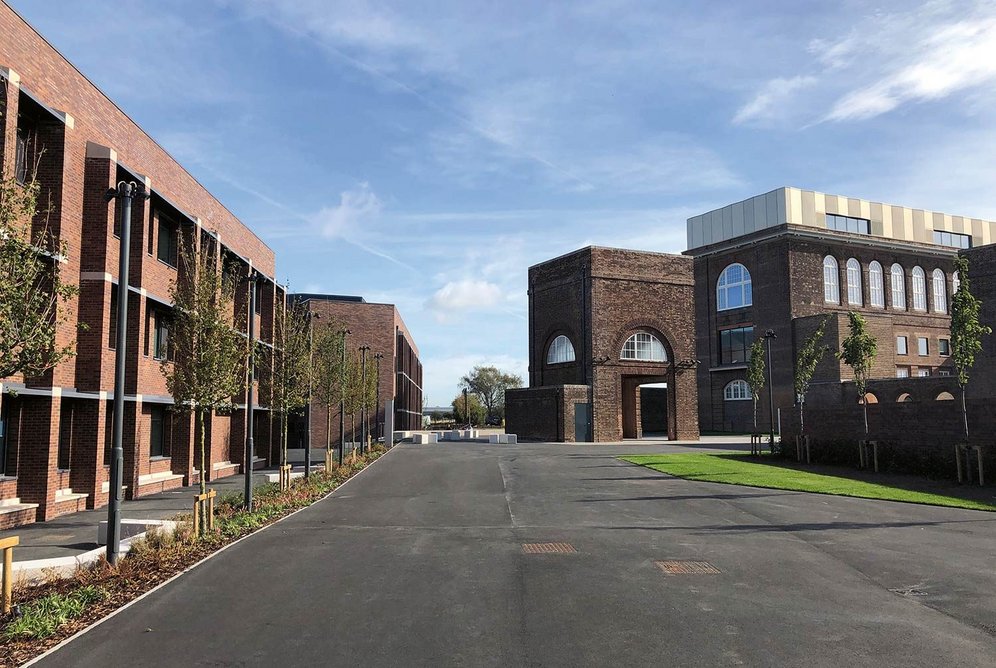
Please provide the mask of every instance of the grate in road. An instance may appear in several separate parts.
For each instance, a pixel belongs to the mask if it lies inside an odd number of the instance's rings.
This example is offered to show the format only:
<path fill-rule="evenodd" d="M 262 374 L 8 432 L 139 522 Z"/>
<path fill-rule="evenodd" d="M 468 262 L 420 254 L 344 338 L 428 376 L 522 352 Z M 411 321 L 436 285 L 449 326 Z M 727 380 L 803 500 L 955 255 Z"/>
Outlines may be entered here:
<path fill-rule="evenodd" d="M 708 562 L 700 561 L 664 560 L 653 562 L 659 569 L 667 575 L 684 575 L 707 574 L 721 574 L 720 570 Z"/>
<path fill-rule="evenodd" d="M 522 544 L 522 549 L 524 554 L 573 554 L 577 552 L 573 545 L 569 543 L 559 542 L 553 542 L 549 543 L 526 543 Z"/>

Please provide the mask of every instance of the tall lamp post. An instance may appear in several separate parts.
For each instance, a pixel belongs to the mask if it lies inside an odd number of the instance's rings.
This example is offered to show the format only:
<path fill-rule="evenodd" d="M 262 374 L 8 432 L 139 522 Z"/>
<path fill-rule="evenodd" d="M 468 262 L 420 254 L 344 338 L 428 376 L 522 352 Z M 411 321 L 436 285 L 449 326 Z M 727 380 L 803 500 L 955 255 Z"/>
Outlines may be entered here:
<path fill-rule="evenodd" d="M 120 232 L 116 337 L 114 398 L 113 405 L 113 433 L 109 493 L 106 556 L 109 563 L 115 564 L 119 558 L 120 545 L 121 504 L 123 499 L 123 425 L 126 349 L 131 213 L 133 199 L 143 201 L 151 197 L 142 184 L 120 181 L 115 189 L 109 189 L 105 196 L 106 201 L 117 199 L 121 204 L 121 227 Z"/>
<path fill-rule="evenodd" d="M 376 362 L 376 395 L 375 418 L 375 438 L 379 439 L 383 435 L 381 432 L 383 422 L 380 421 L 380 367 L 381 361 L 385 356 L 381 353 L 377 353 L 373 356 Z"/>
<path fill-rule="evenodd" d="M 344 414 L 345 406 L 345 387 L 346 365 L 346 338 L 351 332 L 347 328 L 339 331 L 341 339 L 340 387 L 340 440 L 338 462 L 341 467 L 343 460 L 345 444 Z"/>
<path fill-rule="evenodd" d="M 467 430 L 472 429 L 472 425 L 470 416 L 469 412 L 468 401 L 468 391 L 465 387 L 463 390 L 464 406 L 464 414 L 467 425 Z"/>
<path fill-rule="evenodd" d="M 371 348 L 365 345 L 358 348 L 361 354 L 361 433 L 360 454 L 365 452 L 368 434 L 366 421 L 367 411 L 366 378 L 366 361 L 367 353 Z"/>
<path fill-rule="evenodd" d="M 773 329 L 768 329 L 764 335 L 766 346 L 766 363 L 769 406 L 769 442 L 771 452 L 774 452 L 774 408 L 772 386 L 771 347 L 772 339 L 778 338 Z"/>
<path fill-rule="evenodd" d="M 309 478 L 312 461 L 311 456 L 312 443 L 311 434 L 312 405 L 314 367 L 314 359 L 313 336 L 314 320 L 320 319 L 321 315 L 310 310 L 307 311 L 308 327 L 309 363 L 308 382 L 308 400 L 306 413 L 307 417 L 305 451 L 304 455 L 305 463 L 305 469 L 304 474 L 305 478 Z"/>
<path fill-rule="evenodd" d="M 253 503 L 253 486 L 252 482 L 254 454 L 254 393 L 255 371 L 255 317 L 257 305 L 257 288 L 259 277 L 255 271 L 250 270 L 248 278 L 249 296 L 248 341 L 249 348 L 247 396 L 246 407 L 246 438 L 244 454 L 244 506 L 247 511 L 251 511 Z"/>

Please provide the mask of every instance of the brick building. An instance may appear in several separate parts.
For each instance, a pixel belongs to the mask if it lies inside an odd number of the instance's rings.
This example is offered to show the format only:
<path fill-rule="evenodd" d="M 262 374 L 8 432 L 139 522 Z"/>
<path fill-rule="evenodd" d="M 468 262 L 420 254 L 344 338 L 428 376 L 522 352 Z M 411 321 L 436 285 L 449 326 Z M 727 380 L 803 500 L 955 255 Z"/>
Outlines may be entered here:
<path fill-rule="evenodd" d="M 693 316 L 692 260 L 681 256 L 604 248 L 588 247 L 529 268 L 529 387 L 506 392 L 506 429 L 523 438 L 550 441 L 616 441 L 626 438 L 639 438 L 648 431 L 664 432 L 671 438 L 698 439 L 696 385 L 694 366 L 695 338 Z"/>
<path fill-rule="evenodd" d="M 253 267 L 261 276 L 256 322 L 262 342 L 272 342 L 274 307 L 283 303 L 284 291 L 273 282 L 275 254 L 166 152 L 8 6 L 0 2 L 0 160 L 5 175 L 28 179 L 35 163 L 43 202 L 50 203 L 47 228 L 69 247 L 62 269 L 65 281 L 79 286 L 79 295 L 67 306 L 71 325 L 57 333 L 58 346 L 76 342 L 77 356 L 39 378 L 5 378 L 0 386 L 0 529 L 107 504 L 113 391 L 115 312 L 117 299 L 128 298 L 124 484 L 129 498 L 196 482 L 200 448 L 207 447 L 211 478 L 236 473 L 241 467 L 246 417 L 244 397 L 235 397 L 233 413 L 211 418 L 205 444 L 195 443 L 190 413 L 175 412 L 159 367 L 168 350 L 165 325 L 171 312 L 170 285 L 180 277 L 176 252 L 181 241 L 206 248 L 242 277 Z M 135 201 L 131 226 L 130 276 L 118 277 L 119 219 L 116 202 L 106 202 L 104 194 L 122 180 L 143 184 L 152 195 L 148 201 Z M 264 406 L 255 415 L 257 452 L 265 455 L 269 448 L 270 415 Z M 236 310 L 248 310 L 248 281 L 238 287 Z"/>
<path fill-rule="evenodd" d="M 291 299 L 306 306 L 309 311 L 320 316 L 319 322 L 335 323 L 350 331 L 347 337 L 347 349 L 356 355 L 361 346 L 369 346 L 367 353 L 367 373 L 376 375 L 377 365 L 374 355 L 382 355 L 380 362 L 379 391 L 376 414 L 369 417 L 370 431 L 373 439 L 385 435 L 385 413 L 391 405 L 394 430 L 416 430 L 422 427 L 422 368 L 417 347 L 410 332 L 394 304 L 368 303 L 362 297 L 313 294 L 293 294 Z M 309 412 L 311 425 L 312 448 L 325 447 L 329 424 L 326 407 L 314 404 Z M 333 410 L 331 442 L 334 448 L 339 445 L 340 422 L 343 418 L 337 407 Z M 347 414 L 344 424 L 346 440 L 359 440 L 359 421 L 357 415 L 355 439 L 351 437 L 351 420 Z M 303 430 L 297 425 L 296 433 L 303 437 Z"/>
<path fill-rule="evenodd" d="M 829 317 L 826 339 L 834 350 L 848 334 L 847 311 L 860 311 L 879 344 L 872 374 L 877 379 L 899 379 L 889 397 L 868 396 L 871 402 L 915 395 L 902 389 L 920 377 L 952 376 L 950 353 L 950 301 L 958 282 L 952 265 L 958 250 L 991 243 L 996 235 L 992 222 L 790 188 L 782 188 L 688 219 L 688 255 L 694 258 L 698 375 L 699 420 L 702 430 L 750 431 L 752 427 L 752 397 L 745 381 L 747 353 L 753 340 L 770 329 L 778 336 L 771 343 L 774 407 L 791 414 L 795 401 L 793 382 L 796 351 L 823 319 Z M 838 385 L 853 378 L 850 368 L 829 353 L 817 370 L 812 384 Z M 759 406 L 759 424 L 764 432 L 768 423 L 767 387 Z M 839 389 L 828 393 L 817 391 L 814 397 L 840 396 Z"/>

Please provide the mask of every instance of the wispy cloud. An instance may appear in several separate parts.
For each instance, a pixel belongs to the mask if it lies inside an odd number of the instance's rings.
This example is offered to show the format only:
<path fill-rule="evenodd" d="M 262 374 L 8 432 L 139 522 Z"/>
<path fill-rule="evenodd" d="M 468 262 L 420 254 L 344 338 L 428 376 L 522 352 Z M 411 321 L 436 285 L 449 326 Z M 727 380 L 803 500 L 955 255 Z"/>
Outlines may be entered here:
<path fill-rule="evenodd" d="M 754 121 L 770 121 L 783 120 L 790 116 L 790 110 L 794 96 L 804 89 L 814 86 L 817 82 L 817 78 L 813 76 L 801 75 L 789 78 L 776 78 L 766 82 L 751 100 L 739 109 L 733 119 L 734 124 L 742 124 Z"/>

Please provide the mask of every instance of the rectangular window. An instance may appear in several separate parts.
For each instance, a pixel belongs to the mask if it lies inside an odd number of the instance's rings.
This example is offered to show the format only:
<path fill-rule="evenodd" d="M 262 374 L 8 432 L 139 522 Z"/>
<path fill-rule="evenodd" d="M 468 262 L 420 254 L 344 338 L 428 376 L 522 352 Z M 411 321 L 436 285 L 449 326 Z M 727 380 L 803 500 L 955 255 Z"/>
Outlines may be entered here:
<path fill-rule="evenodd" d="M 113 400 L 106 401 L 105 418 L 104 460 L 104 466 L 110 466 L 111 462 L 113 445 L 113 419 L 114 421 Z"/>
<path fill-rule="evenodd" d="M 934 244 L 947 246 L 964 249 L 972 248 L 972 237 L 969 235 L 936 230 L 933 233 Z"/>
<path fill-rule="evenodd" d="M 166 217 L 160 215 L 157 233 L 158 235 L 158 251 L 157 256 L 159 260 L 173 267 L 177 267 L 177 253 L 178 237 L 176 225 Z"/>
<path fill-rule="evenodd" d="M 160 311 L 155 311 L 153 316 L 154 324 L 153 358 L 159 360 L 166 359 L 169 354 L 169 350 L 168 341 L 169 337 L 168 322 L 168 317 Z"/>
<path fill-rule="evenodd" d="M 919 368 L 917 372 L 917 376 L 920 377 L 928 377 L 931 375 L 930 370 L 929 368 Z"/>
<path fill-rule="evenodd" d="M 938 354 L 945 357 L 950 356 L 950 341 L 947 339 L 938 339 Z"/>
<path fill-rule="evenodd" d="M 750 347 L 754 339 L 754 326 L 720 330 L 720 364 L 742 364 L 747 362 Z"/>
<path fill-rule="evenodd" d="M 261 311 L 262 291 L 262 279 L 258 277 L 254 283 L 255 297 L 255 313 L 260 315 Z"/>
<path fill-rule="evenodd" d="M 918 356 L 926 356 L 929 354 L 929 350 L 928 339 L 925 337 L 917 337 Z"/>
<path fill-rule="evenodd" d="M 22 185 L 27 183 L 30 169 L 29 146 L 31 133 L 29 129 L 19 124 L 16 131 L 15 166 L 15 176 L 17 181 Z"/>
<path fill-rule="evenodd" d="M 150 441 L 150 457 L 164 457 L 169 456 L 166 440 L 165 413 L 163 406 L 154 406 L 151 408 Z"/>
<path fill-rule="evenodd" d="M 118 286 L 111 285 L 110 303 L 109 310 L 108 343 L 108 347 L 112 349 L 116 348 L 117 327 L 118 293 Z"/>
<path fill-rule="evenodd" d="M 909 378 L 909 367 L 896 367 L 896 378 Z"/>
<path fill-rule="evenodd" d="M 908 345 L 906 336 L 896 336 L 896 353 L 899 355 L 908 355 Z"/>
<path fill-rule="evenodd" d="M 73 432 L 73 402 L 70 400 L 62 400 L 61 405 L 59 435 L 57 457 L 57 469 L 65 471 L 69 470 L 71 466 L 71 447 Z"/>
<path fill-rule="evenodd" d="M 826 214 L 826 225 L 827 229 L 832 230 L 866 235 L 870 235 L 870 221 L 866 219 L 852 217 L 832 214 Z"/>

